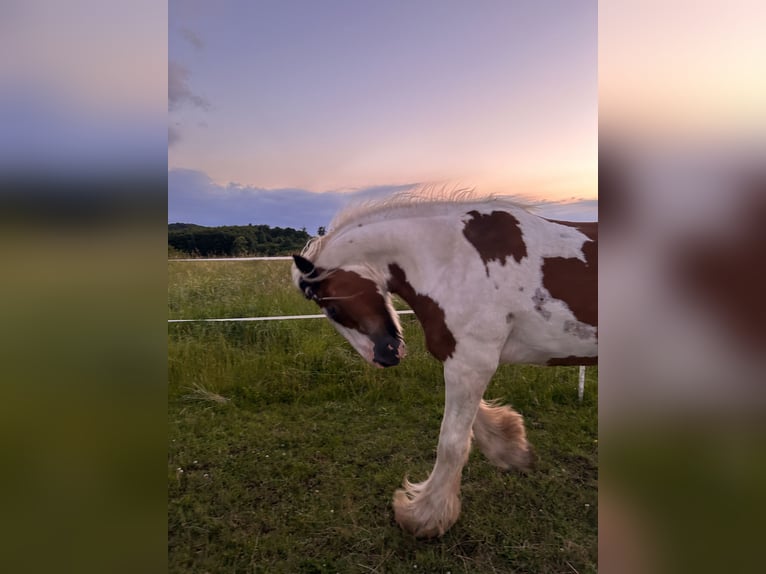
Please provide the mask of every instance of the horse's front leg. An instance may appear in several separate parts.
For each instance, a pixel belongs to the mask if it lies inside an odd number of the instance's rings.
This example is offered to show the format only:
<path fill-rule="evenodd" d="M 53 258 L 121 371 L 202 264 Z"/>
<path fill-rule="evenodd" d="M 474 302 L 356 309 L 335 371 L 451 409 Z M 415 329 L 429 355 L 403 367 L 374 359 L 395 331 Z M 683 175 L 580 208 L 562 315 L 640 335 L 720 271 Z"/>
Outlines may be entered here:
<path fill-rule="evenodd" d="M 460 490 L 462 470 L 470 451 L 472 426 L 485 389 L 496 368 L 472 368 L 452 357 L 444 363 L 445 386 L 445 408 L 439 438 L 436 463 L 429 477 L 422 483 L 411 483 L 405 478 L 403 488 L 395 492 L 393 502 L 396 520 L 401 527 L 418 537 L 428 538 L 440 536 L 456 522 L 461 511 Z"/>

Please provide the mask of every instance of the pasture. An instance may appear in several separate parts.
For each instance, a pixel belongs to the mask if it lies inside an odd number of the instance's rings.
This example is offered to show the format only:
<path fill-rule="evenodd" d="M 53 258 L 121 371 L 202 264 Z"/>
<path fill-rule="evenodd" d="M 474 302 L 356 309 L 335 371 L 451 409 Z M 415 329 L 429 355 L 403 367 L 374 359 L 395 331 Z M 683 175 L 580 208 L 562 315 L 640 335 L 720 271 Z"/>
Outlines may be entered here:
<path fill-rule="evenodd" d="M 420 542 L 396 527 L 390 499 L 406 473 L 413 480 L 425 479 L 433 464 L 444 400 L 441 364 L 426 352 L 420 327 L 413 315 L 401 316 L 409 353 L 400 366 L 383 370 L 368 366 L 325 319 L 235 323 L 168 324 L 169 428 L 168 465 L 168 556 L 170 572 L 288 572 L 292 573 L 357 572 L 595 572 L 597 563 L 597 367 L 588 367 L 584 402 L 577 401 L 577 367 L 500 366 L 485 395 L 511 404 L 525 417 L 529 438 L 536 450 L 538 467 L 529 474 L 505 473 L 490 465 L 475 448 L 464 470 L 461 519 L 440 539 Z M 290 282 L 288 261 L 248 262 L 169 262 L 169 318 L 239 317 L 319 313 L 315 304 L 305 300 Z"/>

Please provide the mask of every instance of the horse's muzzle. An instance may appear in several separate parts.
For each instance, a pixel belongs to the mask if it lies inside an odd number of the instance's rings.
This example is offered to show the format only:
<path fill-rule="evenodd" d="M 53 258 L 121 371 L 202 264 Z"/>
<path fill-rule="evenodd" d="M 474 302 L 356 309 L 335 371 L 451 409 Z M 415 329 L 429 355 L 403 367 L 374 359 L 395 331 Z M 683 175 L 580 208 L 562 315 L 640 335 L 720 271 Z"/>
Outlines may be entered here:
<path fill-rule="evenodd" d="M 399 338 L 389 336 L 385 336 L 375 341 L 373 353 L 373 362 L 383 367 L 389 367 L 398 365 L 401 359 L 404 355 L 404 346 L 402 342 Z M 401 348 L 402 353 L 399 352 Z"/>

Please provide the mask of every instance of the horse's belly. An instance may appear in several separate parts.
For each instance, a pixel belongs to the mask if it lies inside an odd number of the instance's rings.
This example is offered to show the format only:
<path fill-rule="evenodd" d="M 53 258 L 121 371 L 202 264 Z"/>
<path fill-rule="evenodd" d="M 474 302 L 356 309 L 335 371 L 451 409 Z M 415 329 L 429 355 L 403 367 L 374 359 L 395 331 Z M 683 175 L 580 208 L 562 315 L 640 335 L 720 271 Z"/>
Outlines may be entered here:
<path fill-rule="evenodd" d="M 597 338 L 595 334 L 586 334 L 570 330 L 552 328 L 531 330 L 521 329 L 514 329 L 506 341 L 501 352 L 501 362 L 506 363 L 520 363 L 546 365 L 563 364 L 594 364 L 597 356 Z"/>

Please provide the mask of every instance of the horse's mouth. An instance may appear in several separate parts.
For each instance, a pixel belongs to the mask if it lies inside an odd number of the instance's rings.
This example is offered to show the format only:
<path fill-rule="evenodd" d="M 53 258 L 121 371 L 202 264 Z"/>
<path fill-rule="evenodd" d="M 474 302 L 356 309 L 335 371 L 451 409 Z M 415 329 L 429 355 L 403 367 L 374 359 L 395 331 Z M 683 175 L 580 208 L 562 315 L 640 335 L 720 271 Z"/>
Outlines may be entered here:
<path fill-rule="evenodd" d="M 372 362 L 378 366 L 384 368 L 395 366 L 399 364 L 401 360 L 406 354 L 406 349 L 402 340 L 398 338 L 374 345 Z"/>
<path fill-rule="evenodd" d="M 400 358 L 397 356 L 390 358 L 379 358 L 377 357 L 373 358 L 373 363 L 380 367 L 385 368 L 395 366 L 400 363 Z"/>

